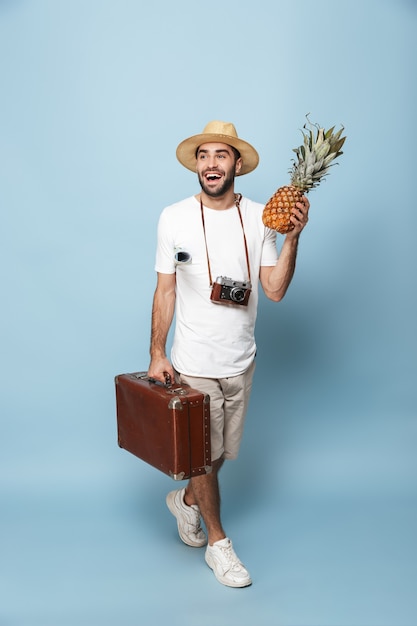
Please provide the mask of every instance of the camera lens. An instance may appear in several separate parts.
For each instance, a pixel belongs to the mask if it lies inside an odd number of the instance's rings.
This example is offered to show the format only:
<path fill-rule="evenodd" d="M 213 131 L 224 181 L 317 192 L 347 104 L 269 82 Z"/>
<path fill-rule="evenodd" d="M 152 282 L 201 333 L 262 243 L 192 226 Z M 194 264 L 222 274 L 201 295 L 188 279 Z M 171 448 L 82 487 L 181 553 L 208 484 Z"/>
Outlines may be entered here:
<path fill-rule="evenodd" d="M 240 302 L 244 299 L 245 295 L 245 290 L 244 290 L 240 288 L 232 288 L 230 292 L 230 296 L 232 300 L 236 302 Z"/>

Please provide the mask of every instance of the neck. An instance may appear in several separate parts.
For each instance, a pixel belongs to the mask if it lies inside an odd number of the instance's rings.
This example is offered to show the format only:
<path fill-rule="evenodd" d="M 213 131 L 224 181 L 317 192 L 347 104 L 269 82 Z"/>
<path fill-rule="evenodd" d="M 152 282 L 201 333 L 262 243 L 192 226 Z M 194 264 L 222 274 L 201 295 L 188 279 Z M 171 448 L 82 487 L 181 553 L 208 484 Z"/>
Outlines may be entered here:
<path fill-rule="evenodd" d="M 208 195 L 202 190 L 201 193 L 196 196 L 196 198 L 199 202 L 201 201 L 208 208 L 216 210 L 225 210 L 231 208 L 235 203 L 235 194 L 233 189 L 229 189 L 224 195 L 214 198 Z"/>

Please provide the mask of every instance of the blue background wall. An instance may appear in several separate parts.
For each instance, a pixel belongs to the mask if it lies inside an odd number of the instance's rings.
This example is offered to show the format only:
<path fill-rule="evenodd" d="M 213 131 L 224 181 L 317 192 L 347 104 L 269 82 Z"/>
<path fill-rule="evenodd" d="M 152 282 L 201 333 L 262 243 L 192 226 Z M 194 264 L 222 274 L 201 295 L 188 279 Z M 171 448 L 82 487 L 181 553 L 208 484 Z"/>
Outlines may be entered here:
<path fill-rule="evenodd" d="M 0 0 L 0 251 L 1 255 L 0 608 L 0 626 L 126 626 L 152 623 L 281 626 L 417 626 L 416 564 L 416 301 L 415 98 L 416 2 L 404 0 L 257 2 L 226 0 L 222 3 L 105 1 Z M 310 194 L 311 220 L 302 236 L 296 277 L 283 304 L 261 300 L 257 328 L 258 366 L 241 458 L 223 469 L 224 524 L 254 579 L 253 587 L 239 591 L 221 587 L 204 564 L 203 553 L 181 545 L 163 499 L 173 482 L 117 447 L 113 377 L 118 373 L 147 369 L 156 225 L 161 208 L 199 190 L 194 176 L 174 159 L 177 144 L 215 118 L 234 122 L 241 136 L 256 146 L 262 158 L 258 170 L 238 181 L 238 191 L 264 203 L 287 178 L 293 148 L 299 144 L 306 113 L 323 126 L 345 124 L 348 139 L 340 163 L 321 187 Z"/>

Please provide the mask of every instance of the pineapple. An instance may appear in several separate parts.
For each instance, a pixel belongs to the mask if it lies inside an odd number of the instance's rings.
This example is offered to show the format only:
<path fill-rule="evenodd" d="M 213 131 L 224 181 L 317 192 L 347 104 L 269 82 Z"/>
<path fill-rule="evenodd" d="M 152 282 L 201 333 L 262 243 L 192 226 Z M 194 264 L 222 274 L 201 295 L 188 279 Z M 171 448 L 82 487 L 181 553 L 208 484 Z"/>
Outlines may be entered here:
<path fill-rule="evenodd" d="M 289 185 L 280 187 L 265 205 L 262 218 L 264 225 L 283 234 L 290 232 L 295 227 L 290 220 L 291 212 L 297 202 L 312 189 L 318 186 L 321 180 L 328 172 L 333 160 L 342 154 L 341 149 L 347 137 L 341 137 L 344 127 L 334 134 L 334 127 L 326 131 L 315 124 L 310 123 L 307 117 L 310 130 L 305 123 L 306 132 L 302 131 L 304 142 L 301 146 L 293 150 L 297 155 L 289 172 L 291 176 Z"/>

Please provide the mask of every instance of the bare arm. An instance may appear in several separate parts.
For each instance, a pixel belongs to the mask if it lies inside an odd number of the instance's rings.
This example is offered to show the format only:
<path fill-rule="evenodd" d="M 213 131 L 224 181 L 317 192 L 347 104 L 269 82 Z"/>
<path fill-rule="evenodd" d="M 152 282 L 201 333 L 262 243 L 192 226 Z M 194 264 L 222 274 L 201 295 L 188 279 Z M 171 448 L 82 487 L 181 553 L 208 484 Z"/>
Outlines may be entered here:
<path fill-rule="evenodd" d="M 260 280 L 265 293 L 268 298 L 276 302 L 282 300 L 292 280 L 294 274 L 300 233 L 308 222 L 309 203 L 306 197 L 303 197 L 303 202 L 297 203 L 297 208 L 293 210 L 291 220 L 294 225 L 294 229 L 286 235 L 278 260 L 275 266 L 271 267 L 263 266 L 260 270 Z"/>
<path fill-rule="evenodd" d="M 150 353 L 151 359 L 148 371 L 148 376 L 165 383 L 165 378 L 164 373 L 167 372 L 174 381 L 174 372 L 171 364 L 166 355 L 166 342 L 168 334 L 173 318 L 175 306 L 176 290 L 175 292 L 176 280 L 175 274 L 166 274 L 158 273 L 157 284 L 153 301 L 151 338 Z"/>

